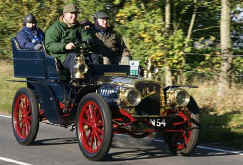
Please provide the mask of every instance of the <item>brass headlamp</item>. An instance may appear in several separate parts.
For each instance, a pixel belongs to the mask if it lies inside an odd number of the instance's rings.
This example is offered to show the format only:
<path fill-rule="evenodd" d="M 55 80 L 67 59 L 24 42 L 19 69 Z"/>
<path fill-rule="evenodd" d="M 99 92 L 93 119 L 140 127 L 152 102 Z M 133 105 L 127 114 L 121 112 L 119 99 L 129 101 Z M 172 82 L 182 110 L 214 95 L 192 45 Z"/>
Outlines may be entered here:
<path fill-rule="evenodd" d="M 88 67 L 85 62 L 84 56 L 82 55 L 78 56 L 76 56 L 75 59 L 75 65 L 73 67 L 73 73 L 72 78 L 76 78 L 79 79 L 84 78 L 84 74 L 88 71 Z"/>
<path fill-rule="evenodd" d="M 167 104 L 171 105 L 180 106 L 187 106 L 190 100 L 190 96 L 186 91 L 182 89 L 174 88 L 175 89 L 171 88 L 173 89 L 168 89 L 166 93 L 167 103 Z"/>
<path fill-rule="evenodd" d="M 131 88 L 132 89 L 127 89 L 120 91 L 119 100 L 120 98 L 121 103 L 126 105 L 127 106 L 136 106 L 140 103 L 142 98 L 140 92 L 138 90 Z"/>

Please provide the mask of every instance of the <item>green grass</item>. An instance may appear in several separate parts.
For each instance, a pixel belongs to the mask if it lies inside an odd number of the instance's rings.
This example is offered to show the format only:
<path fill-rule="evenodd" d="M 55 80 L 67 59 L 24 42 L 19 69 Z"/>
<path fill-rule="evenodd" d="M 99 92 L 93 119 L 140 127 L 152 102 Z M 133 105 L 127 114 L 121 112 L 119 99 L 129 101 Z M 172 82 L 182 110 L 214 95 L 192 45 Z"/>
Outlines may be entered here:
<path fill-rule="evenodd" d="M 0 112 L 5 114 L 9 114 L 11 113 L 11 109 L 12 101 L 16 92 L 20 87 L 24 87 L 25 85 L 24 83 L 14 82 L 6 81 L 9 80 L 17 79 L 13 77 L 13 66 L 10 62 L 3 60 L 1 60 L 0 63 Z"/>
<path fill-rule="evenodd" d="M 234 84 L 229 90 L 225 92 L 224 98 L 217 98 L 217 82 L 203 82 L 205 83 L 199 82 L 201 83 L 196 83 L 199 88 L 189 90 L 189 93 L 194 97 L 197 102 L 199 106 L 201 115 L 200 118 L 200 142 L 205 143 L 211 143 L 225 146 L 229 147 L 233 147 L 237 149 L 243 149 L 243 100 L 243 84 Z"/>
<path fill-rule="evenodd" d="M 238 149 L 243 149 L 243 140 L 242 142 L 243 136 L 243 113 L 226 113 L 222 115 L 212 114 L 210 114 L 203 112 L 201 114 L 201 119 L 200 123 L 201 123 L 200 137 L 200 141 L 204 143 L 211 143 L 225 146 L 232 147 Z"/>

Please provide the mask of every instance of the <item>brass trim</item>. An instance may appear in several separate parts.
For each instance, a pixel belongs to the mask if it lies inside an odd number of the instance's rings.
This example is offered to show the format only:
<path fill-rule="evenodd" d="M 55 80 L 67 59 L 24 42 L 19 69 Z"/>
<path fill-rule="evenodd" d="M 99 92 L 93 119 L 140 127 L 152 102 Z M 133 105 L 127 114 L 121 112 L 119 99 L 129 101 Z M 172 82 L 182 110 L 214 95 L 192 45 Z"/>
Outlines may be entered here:
<path fill-rule="evenodd" d="M 88 71 L 88 66 L 86 65 L 84 57 L 82 55 L 80 56 L 76 56 L 75 59 L 76 64 L 73 66 L 74 72 L 72 76 L 74 78 L 80 79 L 84 78 L 84 74 Z M 82 70 L 80 69 L 81 67 L 82 69 Z"/>
<path fill-rule="evenodd" d="M 125 89 L 120 91 L 119 98 L 119 99 L 121 102 L 122 103 L 128 106 L 136 106 L 141 102 L 142 98 L 141 93 L 137 90 L 133 88 L 129 88 L 131 89 Z M 134 104 L 130 103 L 127 98 L 128 98 L 128 96 L 131 91 L 134 91 L 138 94 L 136 99 L 136 103 Z"/>
<path fill-rule="evenodd" d="M 184 90 L 179 88 L 180 89 L 176 88 L 178 89 L 170 89 L 166 92 L 167 98 L 167 102 L 169 105 L 180 106 L 187 106 L 190 100 L 190 96 L 187 91 Z M 181 91 L 182 92 L 186 95 L 185 96 L 183 103 L 179 103 L 177 100 L 178 95 Z"/>
<path fill-rule="evenodd" d="M 126 77 L 127 75 L 127 73 L 117 72 L 104 72 L 104 76 L 119 76 Z"/>

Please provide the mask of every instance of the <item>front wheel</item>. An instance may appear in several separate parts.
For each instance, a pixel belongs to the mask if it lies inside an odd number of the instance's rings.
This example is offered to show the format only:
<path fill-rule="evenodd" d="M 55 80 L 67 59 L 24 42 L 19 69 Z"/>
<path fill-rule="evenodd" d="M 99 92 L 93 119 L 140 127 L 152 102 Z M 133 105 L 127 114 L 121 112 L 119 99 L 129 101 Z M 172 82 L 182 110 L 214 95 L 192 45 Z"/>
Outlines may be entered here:
<path fill-rule="evenodd" d="M 39 116 L 39 111 L 36 98 L 34 94 L 31 89 L 27 88 L 20 88 L 16 93 L 12 106 L 12 122 L 13 132 L 15 137 L 18 142 L 19 143 L 23 145 L 30 145 L 35 139 L 38 132 L 39 126 L 39 121 L 38 114 Z"/>
<path fill-rule="evenodd" d="M 172 115 L 176 118 L 173 121 L 173 118 L 169 128 L 165 129 L 164 136 L 165 140 L 167 143 L 170 151 L 174 154 L 185 155 L 189 155 L 195 148 L 198 142 L 199 134 L 199 129 L 200 119 L 199 110 L 197 105 L 193 98 L 191 98 L 191 100 L 188 105 L 184 111 L 177 112 Z"/>
<path fill-rule="evenodd" d="M 84 96 L 84 97 L 80 102 L 78 108 L 76 122 L 76 131 L 79 142 L 80 149 L 86 158 L 90 159 L 91 160 L 102 160 L 108 152 L 110 148 L 112 139 L 112 120 L 111 113 L 109 107 L 102 97 L 98 95 L 95 93 L 91 93 Z"/>

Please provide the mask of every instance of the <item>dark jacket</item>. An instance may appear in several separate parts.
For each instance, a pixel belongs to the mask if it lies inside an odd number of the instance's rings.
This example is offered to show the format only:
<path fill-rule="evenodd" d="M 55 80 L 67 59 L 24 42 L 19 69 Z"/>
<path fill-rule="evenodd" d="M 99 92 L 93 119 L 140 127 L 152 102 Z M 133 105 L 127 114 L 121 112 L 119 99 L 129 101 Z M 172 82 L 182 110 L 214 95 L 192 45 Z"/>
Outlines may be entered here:
<path fill-rule="evenodd" d="M 48 28 L 45 34 L 45 46 L 48 53 L 49 54 L 57 58 L 63 62 L 70 51 L 66 50 L 65 47 L 68 43 L 72 42 L 75 44 L 76 48 L 75 50 L 72 50 L 72 52 L 79 53 L 80 51 L 80 46 L 79 44 L 86 41 L 90 39 L 90 37 L 88 33 L 81 28 L 80 24 L 77 23 L 77 24 L 71 27 L 69 27 L 62 21 L 62 17 L 60 17 L 58 21 L 57 21 L 52 25 Z"/>
<path fill-rule="evenodd" d="M 42 43 L 44 39 L 44 34 L 42 30 L 38 28 L 31 29 L 26 27 L 25 25 L 21 30 L 21 31 L 18 32 L 16 38 L 20 46 L 20 48 L 25 49 L 29 49 L 33 50 L 35 45 L 38 44 L 42 44 Z"/>
<path fill-rule="evenodd" d="M 99 28 L 97 25 L 94 25 L 90 28 L 94 36 L 95 34 L 92 44 L 93 42 L 93 51 L 94 49 L 95 53 L 100 54 L 108 58 L 111 64 L 118 64 L 121 62 L 121 58 L 125 56 L 131 58 L 129 51 L 126 46 L 120 35 L 113 30 L 113 28 L 109 27 L 106 29 Z"/>

